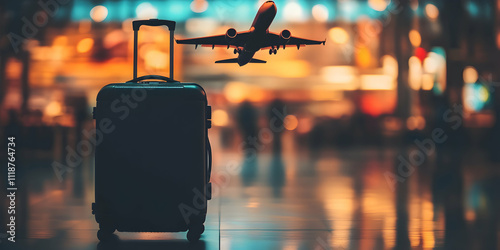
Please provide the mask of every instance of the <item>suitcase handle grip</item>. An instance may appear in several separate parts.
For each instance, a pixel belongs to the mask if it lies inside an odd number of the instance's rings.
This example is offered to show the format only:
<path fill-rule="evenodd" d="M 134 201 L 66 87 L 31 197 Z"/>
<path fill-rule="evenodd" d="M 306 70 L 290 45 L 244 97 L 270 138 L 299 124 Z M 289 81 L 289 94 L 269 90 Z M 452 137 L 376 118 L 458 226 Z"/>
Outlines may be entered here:
<path fill-rule="evenodd" d="M 174 40 L 174 33 L 176 22 L 174 21 L 166 20 L 152 19 L 147 20 L 136 20 L 132 22 L 134 33 L 134 51 L 133 74 L 133 79 L 137 79 L 137 65 L 138 43 L 138 31 L 142 25 L 151 26 L 161 26 L 163 25 L 168 27 L 170 32 L 170 50 L 169 54 L 170 54 L 169 76 L 170 82 L 174 82 L 173 72 Z"/>
<path fill-rule="evenodd" d="M 143 75 L 145 76 L 138 77 L 128 81 L 127 82 L 137 83 L 141 81 L 143 81 L 149 79 L 164 80 L 166 82 L 178 82 L 168 77 L 157 75 Z"/>
<path fill-rule="evenodd" d="M 144 25 L 149 26 L 163 26 L 161 25 L 167 26 L 169 30 L 173 32 L 175 29 L 176 23 L 175 21 L 165 20 L 154 19 L 150 19 L 148 20 L 137 20 L 133 21 L 133 30 L 135 31 L 140 29 L 140 26 Z"/>

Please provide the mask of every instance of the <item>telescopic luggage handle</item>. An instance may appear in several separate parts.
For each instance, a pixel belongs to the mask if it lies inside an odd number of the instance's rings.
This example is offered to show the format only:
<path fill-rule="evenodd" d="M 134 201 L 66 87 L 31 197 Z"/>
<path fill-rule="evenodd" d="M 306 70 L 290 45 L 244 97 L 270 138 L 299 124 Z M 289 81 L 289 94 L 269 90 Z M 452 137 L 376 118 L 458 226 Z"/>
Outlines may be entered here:
<path fill-rule="evenodd" d="M 166 20 L 152 19 L 147 20 L 137 20 L 133 21 L 134 39 L 134 52 L 133 75 L 133 79 L 129 82 L 137 82 L 137 70 L 138 38 L 138 31 L 142 25 L 151 26 L 167 26 L 170 32 L 170 50 L 169 55 L 170 53 L 169 78 L 170 82 L 174 82 L 173 72 L 173 68 L 174 40 L 174 34 L 176 23 L 175 21 Z"/>

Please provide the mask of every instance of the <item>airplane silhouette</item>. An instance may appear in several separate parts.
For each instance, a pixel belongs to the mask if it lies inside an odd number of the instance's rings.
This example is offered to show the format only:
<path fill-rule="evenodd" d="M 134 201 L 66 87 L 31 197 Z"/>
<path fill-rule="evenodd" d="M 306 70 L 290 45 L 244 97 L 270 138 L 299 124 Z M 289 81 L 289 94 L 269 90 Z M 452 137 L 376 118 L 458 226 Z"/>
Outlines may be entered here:
<path fill-rule="evenodd" d="M 284 50 L 287 45 L 294 45 L 299 49 L 306 45 L 325 44 L 326 40 L 320 41 L 305 39 L 292 36 L 290 31 L 286 29 L 282 30 L 279 34 L 270 32 L 269 28 L 277 12 L 277 7 L 273 1 L 266 1 L 259 9 L 249 30 L 238 32 L 233 28 L 229 28 L 225 34 L 219 35 L 187 39 L 176 39 L 177 44 L 195 44 L 195 50 L 200 44 L 203 47 L 221 47 L 234 48 L 234 54 L 238 54 L 237 58 L 216 61 L 215 63 L 237 63 L 242 66 L 248 63 L 266 63 L 266 61 L 252 58 L 258 50 L 265 49 L 269 49 L 269 54 L 276 54 L 281 45 Z"/>

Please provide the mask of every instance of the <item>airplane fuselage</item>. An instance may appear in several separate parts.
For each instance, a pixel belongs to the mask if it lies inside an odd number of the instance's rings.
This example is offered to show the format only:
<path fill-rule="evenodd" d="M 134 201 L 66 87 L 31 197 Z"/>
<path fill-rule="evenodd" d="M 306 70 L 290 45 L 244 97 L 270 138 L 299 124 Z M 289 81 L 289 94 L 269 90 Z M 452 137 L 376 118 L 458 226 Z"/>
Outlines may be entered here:
<path fill-rule="evenodd" d="M 265 37 L 268 32 L 270 26 L 275 17 L 277 10 L 275 3 L 271 1 L 267 1 L 259 9 L 255 17 L 250 29 L 251 33 L 249 38 L 245 44 L 243 48 L 239 53 L 238 58 L 238 65 L 242 66 L 250 62 L 256 52 L 261 49 L 261 45 L 262 41 L 265 41 Z"/>

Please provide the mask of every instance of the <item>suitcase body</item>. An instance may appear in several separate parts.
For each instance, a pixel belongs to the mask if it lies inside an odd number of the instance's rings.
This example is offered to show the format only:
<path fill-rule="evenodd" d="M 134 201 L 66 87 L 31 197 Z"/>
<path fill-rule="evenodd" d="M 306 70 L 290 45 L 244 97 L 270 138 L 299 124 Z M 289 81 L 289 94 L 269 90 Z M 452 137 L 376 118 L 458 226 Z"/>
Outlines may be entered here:
<path fill-rule="evenodd" d="M 95 202 L 91 208 L 100 227 L 98 234 L 100 240 L 107 239 L 116 230 L 124 232 L 175 232 L 189 230 L 188 239 L 197 240 L 203 232 L 207 208 L 207 201 L 211 196 L 210 176 L 211 152 L 208 137 L 211 110 L 207 103 L 206 93 L 201 86 L 191 83 L 181 83 L 168 78 L 153 76 L 143 77 L 167 79 L 167 82 L 153 81 L 140 81 L 134 69 L 134 79 L 126 83 L 109 84 L 101 89 L 97 97 L 97 105 L 93 112 L 96 123 L 95 182 Z"/>

